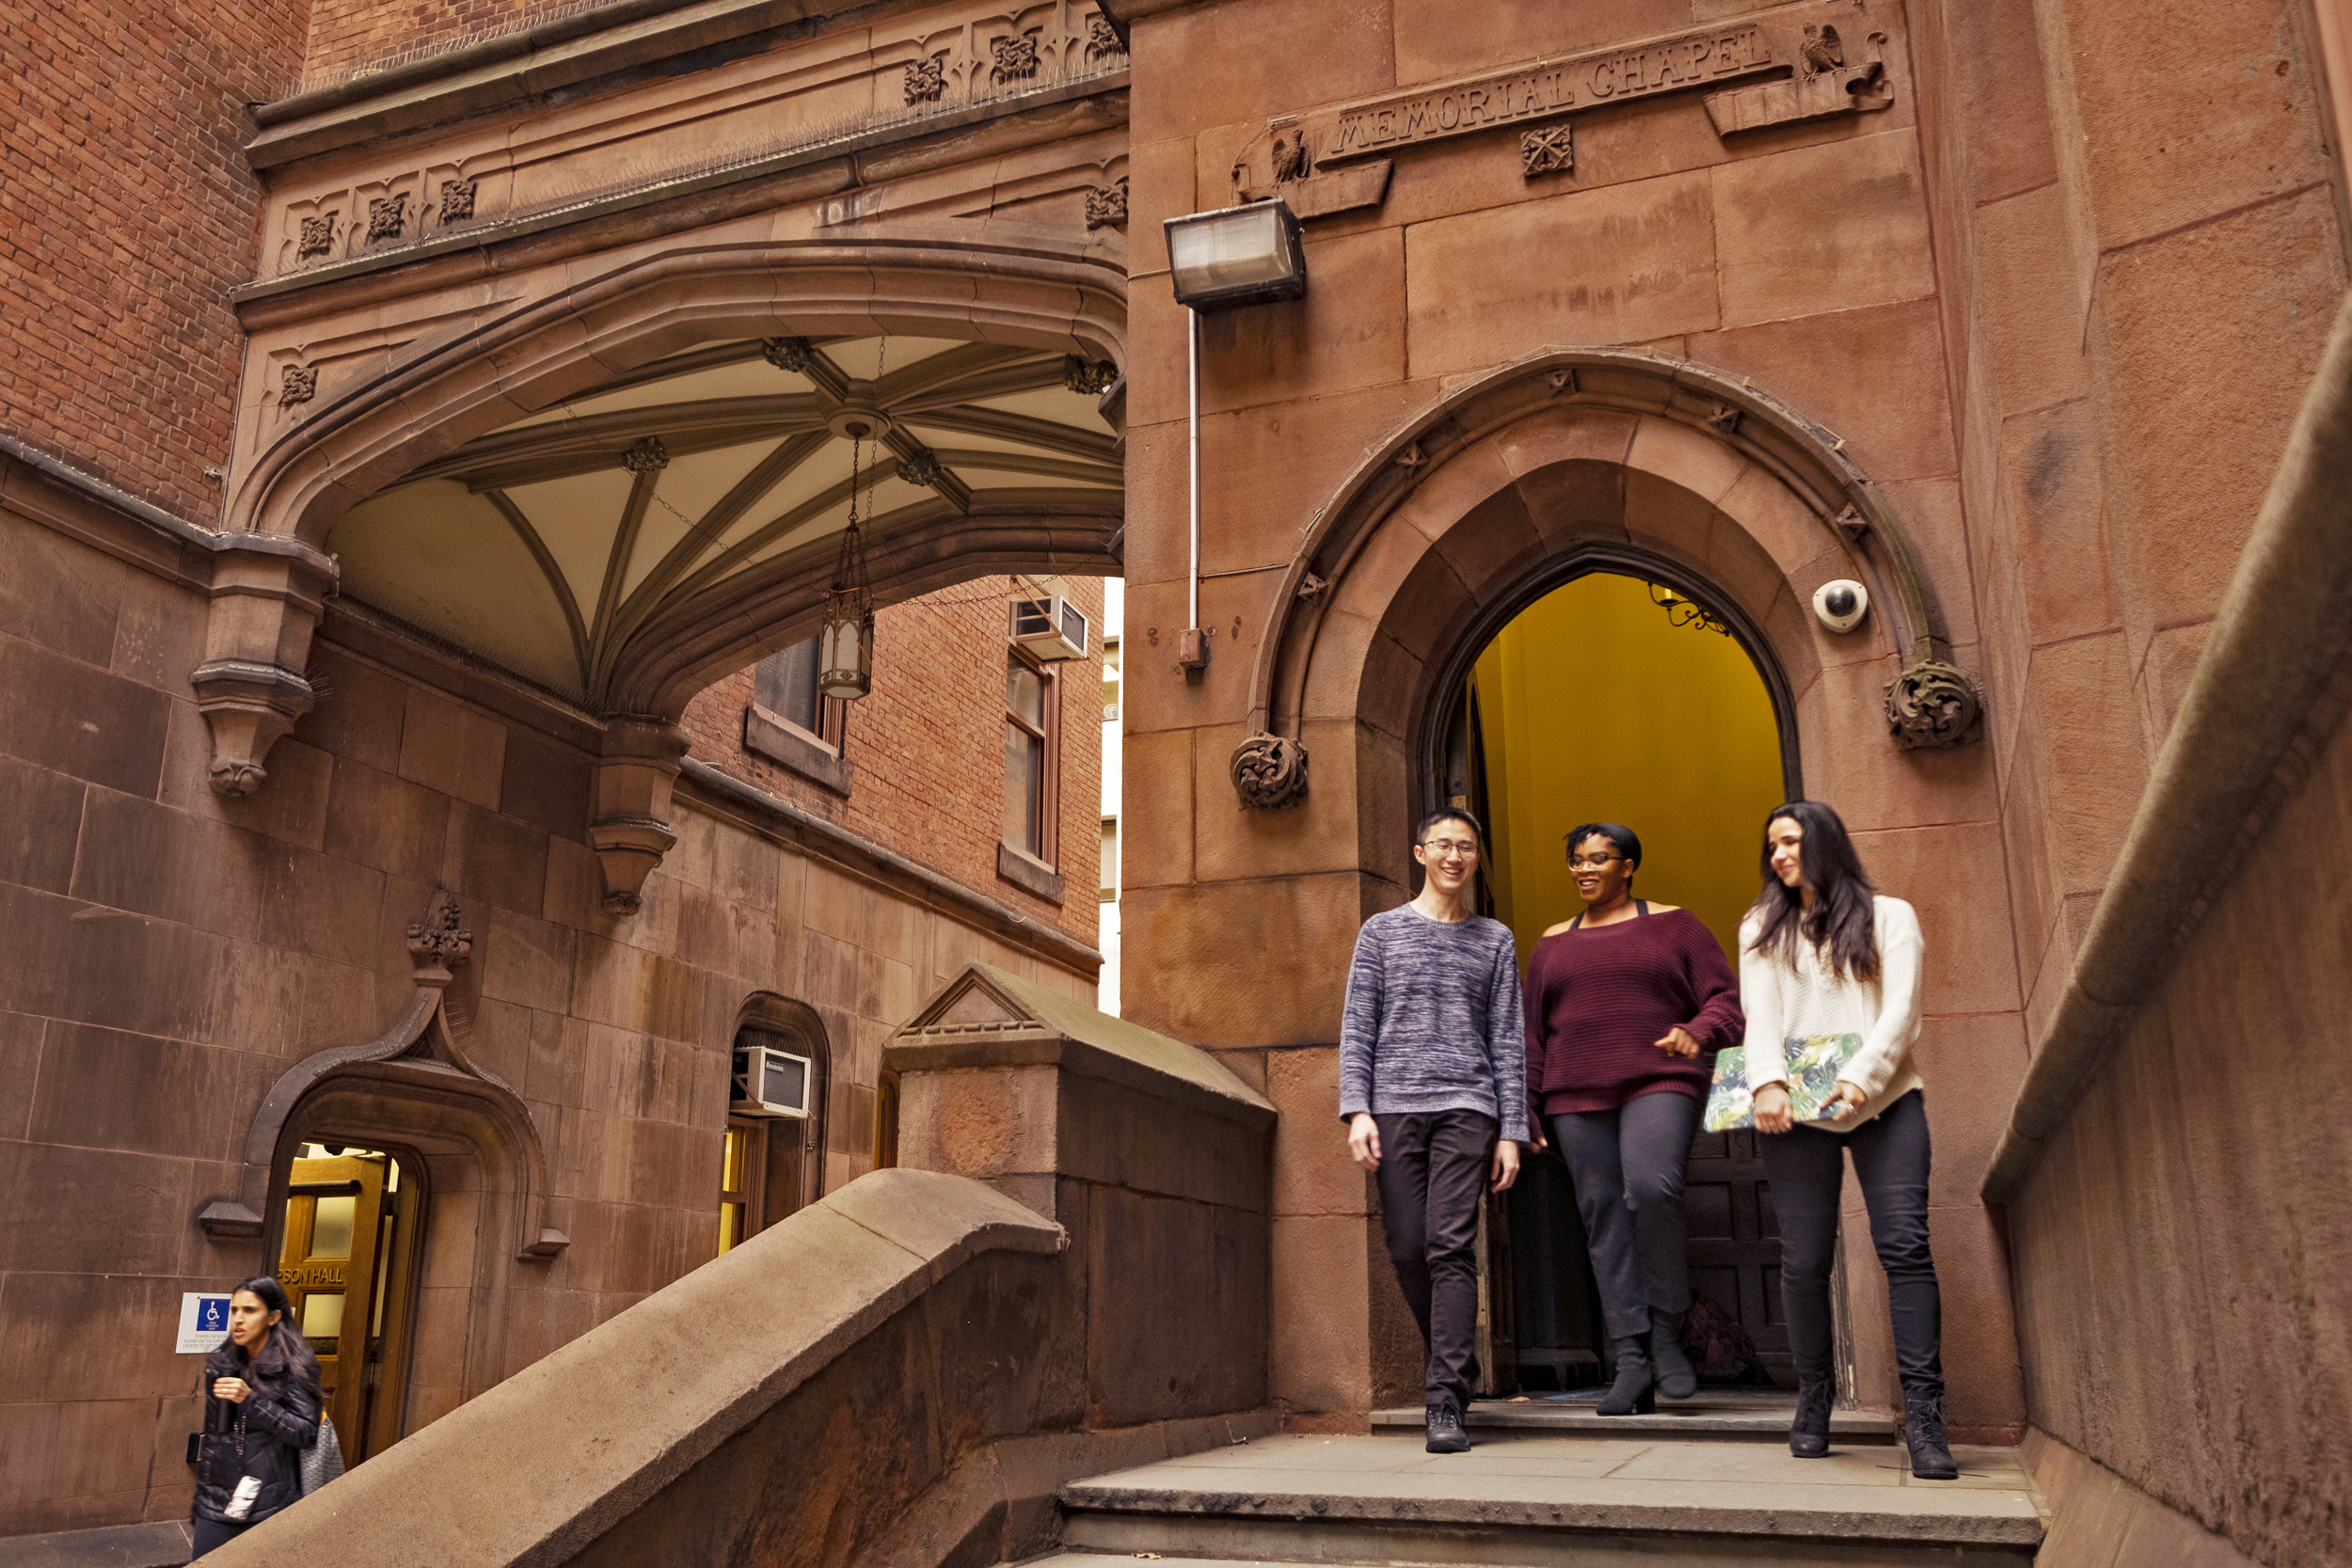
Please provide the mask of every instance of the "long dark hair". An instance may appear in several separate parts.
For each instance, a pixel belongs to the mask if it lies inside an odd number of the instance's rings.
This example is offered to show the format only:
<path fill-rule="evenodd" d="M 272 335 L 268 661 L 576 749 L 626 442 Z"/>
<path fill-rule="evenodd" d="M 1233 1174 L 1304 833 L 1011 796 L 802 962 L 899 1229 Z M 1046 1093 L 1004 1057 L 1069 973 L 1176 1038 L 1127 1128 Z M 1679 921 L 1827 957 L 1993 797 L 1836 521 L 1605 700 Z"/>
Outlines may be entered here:
<path fill-rule="evenodd" d="M 1874 886 L 1863 869 L 1842 820 L 1831 806 L 1807 800 L 1794 800 L 1776 806 L 1767 817 L 1760 864 L 1763 885 L 1751 911 L 1761 919 L 1753 949 L 1767 958 L 1793 966 L 1801 941 L 1821 948 L 1833 974 L 1874 981 L 1880 974 L 1880 956 L 1875 934 Z M 1771 823 L 1784 818 L 1795 821 L 1803 831 L 1800 858 L 1803 883 L 1814 892 L 1814 906 L 1808 913 L 1803 907 L 1802 889 L 1783 885 L 1772 865 Z"/>
<path fill-rule="evenodd" d="M 300 1332 L 292 1305 L 281 1284 L 274 1277 L 265 1275 L 249 1278 L 239 1284 L 231 1293 L 247 1292 L 256 1296 L 267 1310 L 279 1314 L 261 1350 L 249 1357 L 255 1370 L 275 1377 L 290 1374 L 316 1388 L 321 1381 L 318 1361 Z"/>

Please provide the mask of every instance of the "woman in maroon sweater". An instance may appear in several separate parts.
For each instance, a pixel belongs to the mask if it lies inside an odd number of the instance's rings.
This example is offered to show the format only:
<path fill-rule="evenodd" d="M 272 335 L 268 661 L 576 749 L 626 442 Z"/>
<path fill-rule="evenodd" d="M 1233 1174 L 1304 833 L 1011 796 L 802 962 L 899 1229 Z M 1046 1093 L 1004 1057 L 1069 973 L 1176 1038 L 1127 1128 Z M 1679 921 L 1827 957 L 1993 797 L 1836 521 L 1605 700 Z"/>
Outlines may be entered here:
<path fill-rule="evenodd" d="M 1580 825 L 1568 837 L 1568 858 L 1585 911 L 1573 920 L 1549 928 L 1534 946 L 1524 979 L 1529 1094 L 1537 1148 L 1549 1132 L 1570 1168 L 1615 1358 L 1615 1378 L 1598 1412 L 1617 1416 L 1654 1408 L 1656 1393 L 1686 1399 L 1696 1390 L 1695 1373 L 1678 1340 L 1689 1299 L 1682 1186 L 1684 1167 L 1710 1081 L 1712 1053 L 1740 1043 L 1744 1025 L 1732 972 L 1712 933 L 1686 910 L 1635 899 L 1630 887 L 1642 855 L 1638 836 L 1621 823 Z"/>

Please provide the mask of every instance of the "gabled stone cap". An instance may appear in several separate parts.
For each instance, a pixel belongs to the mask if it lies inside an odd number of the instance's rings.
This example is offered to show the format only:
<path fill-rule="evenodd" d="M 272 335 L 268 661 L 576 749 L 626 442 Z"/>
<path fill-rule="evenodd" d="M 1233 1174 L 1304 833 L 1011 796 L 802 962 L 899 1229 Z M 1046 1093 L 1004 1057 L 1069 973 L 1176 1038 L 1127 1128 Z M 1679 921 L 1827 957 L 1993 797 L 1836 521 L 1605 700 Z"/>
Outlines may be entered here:
<path fill-rule="evenodd" d="M 943 1070 L 1046 1065 L 1189 1101 L 1228 1119 L 1272 1121 L 1277 1108 L 1206 1051 L 1109 1015 L 1044 986 L 984 963 L 970 963 L 887 1041 L 884 1063 L 896 1070 Z"/>

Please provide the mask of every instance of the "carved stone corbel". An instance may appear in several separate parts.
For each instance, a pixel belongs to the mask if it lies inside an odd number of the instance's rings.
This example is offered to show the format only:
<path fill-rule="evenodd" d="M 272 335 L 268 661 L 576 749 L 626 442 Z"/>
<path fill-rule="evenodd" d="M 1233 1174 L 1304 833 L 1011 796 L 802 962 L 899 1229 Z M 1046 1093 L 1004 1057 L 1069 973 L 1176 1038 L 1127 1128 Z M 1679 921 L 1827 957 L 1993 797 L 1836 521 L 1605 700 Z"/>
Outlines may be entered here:
<path fill-rule="evenodd" d="M 310 640 L 339 576 L 334 560 L 295 540 L 265 535 L 233 536 L 214 557 L 205 658 L 190 675 L 211 737 L 210 786 L 228 799 L 250 797 L 266 778 L 265 759 L 271 748 L 313 705 L 316 697 L 305 674 Z"/>
<path fill-rule="evenodd" d="M 1963 745 L 1977 737 L 1981 728 L 1982 706 L 1980 697 L 1966 673 L 1943 659 L 1921 658 L 1902 671 L 1886 688 L 1885 709 L 1890 733 L 1899 749 L 1947 749 Z"/>
<path fill-rule="evenodd" d="M 630 915 L 640 911 L 644 881 L 676 840 L 669 821 L 672 792 L 690 741 L 678 725 L 661 718 L 625 716 L 609 721 L 604 733 L 602 757 L 598 764 L 589 839 L 601 863 L 605 886 L 603 907 L 610 913 Z"/>
<path fill-rule="evenodd" d="M 1234 750 L 1230 766 L 1232 781 L 1242 804 L 1263 812 L 1292 809 L 1304 800 L 1308 785 L 1308 752 L 1298 741 L 1262 732 L 1246 739 Z"/>

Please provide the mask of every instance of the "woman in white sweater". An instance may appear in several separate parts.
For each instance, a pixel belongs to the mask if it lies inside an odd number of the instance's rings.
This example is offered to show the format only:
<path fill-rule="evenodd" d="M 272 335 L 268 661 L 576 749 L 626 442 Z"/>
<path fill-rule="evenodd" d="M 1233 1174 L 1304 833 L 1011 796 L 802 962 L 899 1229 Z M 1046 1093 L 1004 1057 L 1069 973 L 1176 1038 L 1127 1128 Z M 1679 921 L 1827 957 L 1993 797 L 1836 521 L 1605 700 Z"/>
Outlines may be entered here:
<path fill-rule="evenodd" d="M 1744 1061 L 1783 1249 L 1782 1276 L 1786 1316 L 1800 1387 L 1789 1448 L 1800 1458 L 1827 1454 L 1834 1368 L 1830 1289 L 1845 1157 L 1849 1150 L 1866 1201 L 1875 1249 L 1886 1275 L 1912 1471 L 1921 1479 L 1956 1479 L 1941 1415 L 1940 1298 L 1928 1235 L 1930 1138 L 1921 1081 L 1910 1055 L 1920 1028 L 1923 944 L 1915 912 L 1904 900 L 1875 895 L 1840 818 L 1827 805 L 1799 800 L 1776 808 L 1768 820 L 1763 853 L 1764 885 L 1740 931 L 1740 993 L 1745 1015 Z M 1795 1121 L 1788 1083 L 1791 1047 L 1825 1037 L 1844 1057 L 1813 1121 Z"/>

